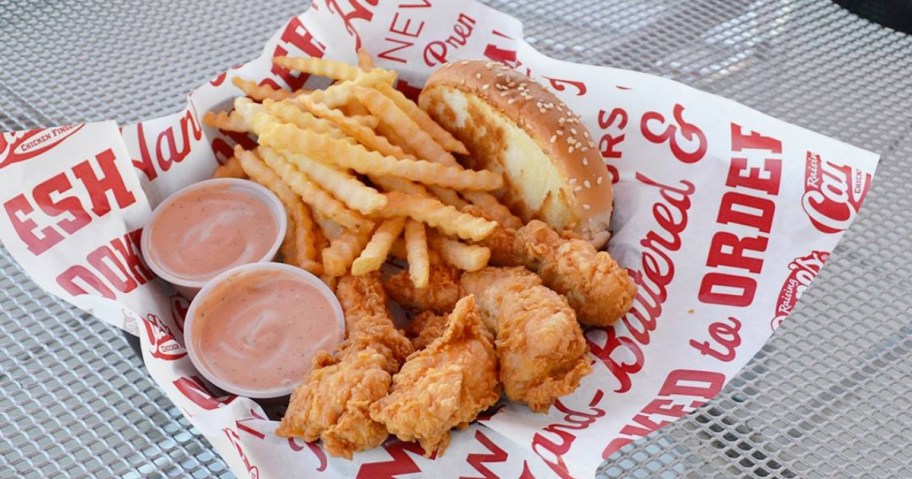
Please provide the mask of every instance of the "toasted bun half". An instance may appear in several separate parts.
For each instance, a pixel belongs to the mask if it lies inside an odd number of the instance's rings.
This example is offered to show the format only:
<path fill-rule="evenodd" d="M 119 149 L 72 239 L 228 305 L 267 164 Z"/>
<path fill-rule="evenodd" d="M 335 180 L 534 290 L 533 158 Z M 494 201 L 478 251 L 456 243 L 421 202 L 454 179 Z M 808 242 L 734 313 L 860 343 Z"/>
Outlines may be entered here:
<path fill-rule="evenodd" d="M 430 77 L 419 98 L 419 104 L 435 120 L 465 144 L 470 154 L 465 161 L 467 167 L 488 169 L 503 174 L 505 183 L 501 200 L 526 222 L 535 219 L 544 221 L 559 231 L 570 229 L 599 248 L 607 243 L 613 196 L 610 178 L 588 130 L 568 107 L 546 88 L 525 76 L 497 63 L 481 61 L 462 61 L 444 65 Z"/>

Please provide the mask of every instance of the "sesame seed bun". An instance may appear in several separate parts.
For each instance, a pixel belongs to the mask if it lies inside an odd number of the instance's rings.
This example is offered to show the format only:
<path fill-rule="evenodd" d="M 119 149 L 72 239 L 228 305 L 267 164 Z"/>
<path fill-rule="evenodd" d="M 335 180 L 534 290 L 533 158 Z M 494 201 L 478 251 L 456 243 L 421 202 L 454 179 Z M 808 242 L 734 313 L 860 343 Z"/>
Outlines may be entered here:
<path fill-rule="evenodd" d="M 543 220 L 558 231 L 570 230 L 599 247 L 607 243 L 613 196 L 610 178 L 588 130 L 568 107 L 546 88 L 525 76 L 497 63 L 481 61 L 461 61 L 444 65 L 429 78 L 419 98 L 419 104 L 437 122 L 465 144 L 470 154 L 464 161 L 467 167 L 488 169 L 504 175 L 505 187 L 501 193 L 503 202 L 526 222 L 535 219 Z"/>

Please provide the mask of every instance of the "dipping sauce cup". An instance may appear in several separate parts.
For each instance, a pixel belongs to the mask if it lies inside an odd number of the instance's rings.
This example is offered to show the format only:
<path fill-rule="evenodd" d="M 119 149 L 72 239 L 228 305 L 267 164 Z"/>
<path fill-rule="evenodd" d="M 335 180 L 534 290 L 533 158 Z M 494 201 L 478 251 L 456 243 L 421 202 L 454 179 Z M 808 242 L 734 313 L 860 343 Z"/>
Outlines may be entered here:
<path fill-rule="evenodd" d="M 224 272 L 207 284 L 191 302 L 185 322 L 185 343 L 190 360 L 207 380 L 224 391 L 256 399 L 278 398 L 289 395 L 311 369 L 313 357 L 320 351 L 330 351 L 344 338 L 345 324 L 342 308 L 332 291 L 317 277 L 297 267 L 278 263 L 258 263 L 240 266 Z"/>
<path fill-rule="evenodd" d="M 171 195 L 154 210 L 142 234 L 141 249 L 144 259 L 155 274 L 173 285 L 181 294 L 190 299 L 210 280 L 226 270 L 239 265 L 273 260 L 282 243 L 287 227 L 287 215 L 279 199 L 268 189 L 252 181 L 231 178 L 207 180 L 193 184 Z"/>

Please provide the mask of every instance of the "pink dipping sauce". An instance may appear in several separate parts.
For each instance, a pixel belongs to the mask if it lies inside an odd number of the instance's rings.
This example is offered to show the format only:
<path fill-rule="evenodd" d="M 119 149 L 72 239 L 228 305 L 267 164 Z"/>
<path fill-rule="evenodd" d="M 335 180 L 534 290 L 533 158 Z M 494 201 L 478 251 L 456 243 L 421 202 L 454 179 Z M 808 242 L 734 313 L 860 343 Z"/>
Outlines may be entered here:
<path fill-rule="evenodd" d="M 248 192 L 219 185 L 214 185 L 185 192 L 177 197 L 159 213 L 148 227 L 150 253 L 157 264 L 175 277 L 192 281 L 207 280 L 232 267 L 262 260 L 275 242 L 279 227 L 269 206 Z"/>
<path fill-rule="evenodd" d="M 192 348 L 196 357 L 215 378 L 211 378 L 217 385 L 232 392 L 238 392 L 229 386 L 251 391 L 273 391 L 292 387 L 300 383 L 310 370 L 313 356 L 321 350 L 330 350 L 344 338 L 344 328 L 338 303 L 334 306 L 318 288 L 284 265 L 273 265 L 266 270 L 239 271 L 213 285 L 197 298 L 191 333 Z"/>

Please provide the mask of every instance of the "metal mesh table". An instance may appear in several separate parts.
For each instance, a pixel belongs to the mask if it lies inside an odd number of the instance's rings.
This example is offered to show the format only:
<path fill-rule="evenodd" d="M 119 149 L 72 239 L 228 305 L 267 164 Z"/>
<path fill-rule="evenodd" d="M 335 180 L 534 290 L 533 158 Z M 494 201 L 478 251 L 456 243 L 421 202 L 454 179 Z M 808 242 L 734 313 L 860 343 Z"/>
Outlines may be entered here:
<path fill-rule="evenodd" d="M 489 3 L 522 19 L 532 45 L 554 57 L 656 73 L 742 102 L 766 113 L 883 154 L 881 165 L 864 209 L 791 319 L 716 399 L 695 413 L 623 449 L 603 465 L 598 474 L 610 477 L 912 477 L 912 319 L 912 239 L 912 188 L 912 37 L 871 24 L 824 0 L 646 0 L 514 1 L 496 0 Z M 0 477 L 233 477 L 221 460 L 153 384 L 119 332 L 42 293 L 4 251 L 0 252 Z M 236 1 L 185 2 L 163 5 L 131 0 L 111 2 L 0 2 L 0 131 L 112 118 L 124 123 L 176 111 L 184 103 L 184 94 L 230 65 L 255 56 L 268 36 L 303 4 L 266 1 L 255 7 Z"/>

